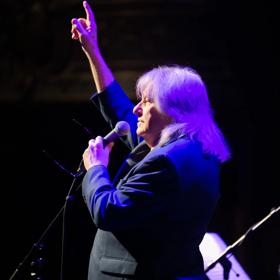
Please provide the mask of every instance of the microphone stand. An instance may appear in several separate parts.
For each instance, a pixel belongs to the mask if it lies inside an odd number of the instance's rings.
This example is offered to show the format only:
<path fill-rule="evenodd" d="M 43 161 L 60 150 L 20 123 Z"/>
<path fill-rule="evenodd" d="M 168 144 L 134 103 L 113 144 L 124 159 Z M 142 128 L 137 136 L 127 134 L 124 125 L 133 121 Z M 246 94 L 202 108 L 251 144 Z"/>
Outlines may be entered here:
<path fill-rule="evenodd" d="M 14 278 L 21 268 L 25 263 L 28 259 L 34 250 L 35 249 L 42 249 L 42 242 L 52 226 L 59 217 L 62 212 L 63 212 L 65 205 L 62 205 L 64 206 L 60 209 L 51 222 L 47 227 L 43 233 L 40 237 L 37 242 L 35 242 L 27 254 L 19 264 L 9 279 L 10 280 L 14 279 Z"/>
<path fill-rule="evenodd" d="M 261 220 L 252 226 L 237 240 L 232 244 L 226 248 L 224 252 L 214 261 L 204 270 L 205 274 L 210 270 L 215 267 L 217 263 L 220 263 L 224 269 L 224 280 L 229 279 L 229 274 L 231 267 L 231 262 L 227 259 L 227 255 L 232 252 L 235 248 L 241 245 L 252 233 L 269 219 L 280 210 L 280 206 L 276 207 L 278 208 L 272 208 L 269 214 L 266 216 Z"/>
<path fill-rule="evenodd" d="M 83 165 L 83 161 L 82 159 L 76 172 L 72 172 L 70 171 L 50 154 L 43 149 L 43 152 L 47 158 L 48 158 L 61 170 L 74 178 L 69 190 L 64 204 L 61 208 L 47 227 L 40 237 L 37 242 L 35 242 L 29 251 L 23 259 L 19 264 L 9 279 L 10 280 L 14 279 L 14 278 L 31 255 L 35 248 L 42 250 L 43 246 L 42 242 L 47 235 L 47 234 L 60 216 L 62 213 L 64 220 L 66 206 L 68 201 L 72 200 L 71 193 L 75 185 L 78 178 L 85 173 L 85 169 Z M 77 125 L 91 138 L 94 136 L 91 130 L 74 118 L 71 120 Z M 61 271 L 60 279 L 63 280 L 63 248 L 62 246 L 61 267 Z M 43 262 L 43 258 L 39 258 L 30 264 L 37 264 L 42 265 L 44 261 Z M 74 190 L 76 191 L 80 188 L 81 184 Z M 64 229 L 64 225 L 63 228 L 62 237 L 65 234 Z M 36 276 L 35 273 L 31 276 Z M 39 277 L 35 279 L 41 279 Z"/>
<path fill-rule="evenodd" d="M 42 242 L 47 235 L 47 234 L 55 223 L 66 208 L 67 204 L 67 202 L 71 200 L 72 199 L 71 194 L 72 190 L 73 190 L 77 180 L 83 173 L 82 168 L 83 164 L 83 160 L 81 161 L 79 165 L 78 170 L 76 173 L 70 172 L 62 165 L 55 160 L 54 163 L 61 169 L 69 174 L 74 178 L 71 185 L 67 195 L 66 198 L 65 202 L 58 212 L 47 227 L 39 238 L 37 242 L 34 243 L 29 251 L 23 259 L 18 265 L 17 267 L 9 279 L 10 280 L 14 279 L 17 274 L 31 255 L 35 249 L 37 249 L 41 250 L 43 247 L 43 242 Z M 35 261 L 30 263 L 32 264 L 36 264 L 42 265 L 43 263 L 43 258 L 39 258 Z M 61 280 L 63 279 L 63 272 L 62 268 L 63 264 L 63 249 L 62 247 L 61 264 Z M 76 192 L 80 188 L 81 184 L 80 183 L 75 190 Z M 36 276 L 36 275 L 35 271 L 31 276 Z M 62 237 L 64 234 L 64 227 L 63 230 Z M 39 277 L 35 278 L 38 279 L 42 279 Z M 46 153 L 45 151 L 42 152 Z M 48 156 L 49 158 L 49 153 Z"/>

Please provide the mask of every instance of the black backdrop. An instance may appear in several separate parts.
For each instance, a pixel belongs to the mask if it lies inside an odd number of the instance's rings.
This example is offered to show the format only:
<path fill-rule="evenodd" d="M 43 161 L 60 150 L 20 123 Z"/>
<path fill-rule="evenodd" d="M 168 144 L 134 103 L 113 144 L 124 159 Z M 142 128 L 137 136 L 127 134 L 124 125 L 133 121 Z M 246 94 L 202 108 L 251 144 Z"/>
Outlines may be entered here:
<path fill-rule="evenodd" d="M 279 49 L 277 44 L 278 22 L 275 4 L 268 1 L 264 4 L 224 3 L 220 1 L 208 1 L 204 9 L 212 11 L 204 20 L 210 31 L 200 35 L 200 29 L 193 29 L 191 35 L 195 34 L 196 45 L 192 42 L 192 55 L 187 55 L 186 42 L 179 30 L 173 30 L 172 41 L 178 34 L 178 41 L 167 42 L 159 53 L 149 53 L 149 48 L 153 49 L 152 42 L 146 41 L 146 51 L 137 52 L 137 49 L 116 50 L 104 40 L 104 48 L 110 62 L 117 58 L 120 62 L 126 55 L 142 60 L 146 60 L 144 68 L 150 68 L 149 59 L 154 56 L 160 56 L 159 61 L 176 62 L 185 62 L 195 66 L 202 74 L 206 81 L 217 121 L 224 132 L 232 149 L 232 159 L 224 165 L 222 176 L 222 196 L 215 215 L 209 227 L 209 231 L 218 232 L 227 243 L 231 244 L 252 225 L 268 214 L 271 208 L 279 205 L 278 147 L 279 139 L 278 135 L 279 89 L 278 73 Z M 32 1 L 17 3 L 15 10 L 7 4 L 4 25 L 5 36 L 1 38 L 5 48 L 1 54 L 3 63 L 1 67 L 1 95 L 5 97 L 1 99 L 0 109 L 2 129 L 1 138 L 2 177 L 2 236 L 3 279 L 8 278 L 63 205 L 67 193 L 72 182 L 72 178 L 55 166 L 43 153 L 44 149 L 72 170 L 77 169 L 83 150 L 87 146 L 88 137 L 80 127 L 72 122 L 74 117 L 90 128 L 94 134 L 104 135 L 110 130 L 99 114 L 89 102 L 81 100 L 69 102 L 66 97 L 64 101 L 57 102 L 50 99 L 43 102 L 36 101 L 36 94 L 40 95 L 38 83 L 43 80 L 46 70 L 40 73 L 41 66 L 48 61 L 47 54 L 31 48 L 36 44 L 50 48 L 48 36 L 42 37 L 45 41 L 40 41 L 42 34 L 49 32 L 46 25 L 41 35 L 36 28 L 35 41 L 25 37 L 24 27 L 16 25 L 11 19 L 11 12 L 21 12 L 28 8 Z M 280 279 L 277 273 L 280 260 L 280 251 L 279 240 L 279 215 L 266 223 L 234 253 L 252 279 Z M 65 264 L 64 272 L 67 279 L 85 279 L 88 256 L 95 230 L 78 191 L 76 195 L 67 208 L 66 217 Z M 45 247 L 41 252 L 34 252 L 18 276 L 28 280 L 26 273 L 29 272 L 29 263 L 38 256 L 43 256 L 46 261 L 44 268 L 45 279 L 59 279 L 61 246 L 62 218 L 53 225 L 44 241 Z M 55 54 L 53 46 L 53 57 L 62 59 L 56 63 L 52 60 L 51 71 L 58 71 L 66 61 L 69 66 L 75 59 L 86 64 L 76 45 L 71 47 L 73 57 L 64 53 L 61 46 L 57 45 L 61 53 Z M 112 155 L 111 172 L 114 172 L 126 151 L 125 147 L 118 141 Z M 62 41 L 70 36 L 66 26 L 53 28 L 54 23 L 50 23 L 52 33 Z M 68 22 L 69 16 L 80 11 L 80 3 L 56 15 Z M 36 83 L 26 89 L 29 80 L 21 79 L 24 73 L 36 72 Z M 223 53 L 222 57 L 211 50 L 212 38 Z M 12 61 L 16 66 L 19 60 L 20 67 L 12 70 L 8 67 L 7 61 Z M 108 40 L 121 40 L 121 35 L 113 34 Z M 100 20 L 110 22 L 110 18 L 105 14 Z M 203 67 L 210 58 L 212 62 L 211 67 Z M 113 70 L 126 67 L 113 64 Z M 220 67 L 220 71 L 213 72 L 214 66 Z M 28 20 L 28 27 L 32 26 L 32 20 Z M 105 8 L 101 5 L 99 9 L 102 13 Z M 88 73 L 88 85 L 92 81 Z M 188 32 L 187 26 L 183 26 L 184 31 Z M 15 38 L 14 34 L 19 35 L 20 40 Z M 76 82 L 68 80 L 72 86 Z M 6 67 L 11 71 L 7 75 Z M 66 48 L 70 43 L 66 41 Z"/>

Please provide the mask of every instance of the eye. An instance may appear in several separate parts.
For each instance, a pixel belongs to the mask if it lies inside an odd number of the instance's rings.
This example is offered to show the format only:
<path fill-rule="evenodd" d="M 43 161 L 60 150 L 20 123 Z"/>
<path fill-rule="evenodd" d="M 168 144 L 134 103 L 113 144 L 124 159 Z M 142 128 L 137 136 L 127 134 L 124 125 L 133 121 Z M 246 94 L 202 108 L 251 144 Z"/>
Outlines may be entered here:
<path fill-rule="evenodd" d="M 145 104 L 150 102 L 148 98 L 146 97 L 144 97 L 141 102 L 143 103 L 141 104 Z"/>

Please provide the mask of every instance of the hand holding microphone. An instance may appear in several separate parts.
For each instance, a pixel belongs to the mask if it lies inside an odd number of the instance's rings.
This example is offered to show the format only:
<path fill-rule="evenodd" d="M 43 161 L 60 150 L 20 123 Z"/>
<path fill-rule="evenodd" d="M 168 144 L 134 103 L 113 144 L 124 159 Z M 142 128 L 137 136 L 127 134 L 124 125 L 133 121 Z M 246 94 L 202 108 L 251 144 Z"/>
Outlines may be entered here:
<path fill-rule="evenodd" d="M 113 146 L 113 142 L 108 143 L 108 145 L 104 146 L 103 145 L 103 139 L 101 136 L 97 136 L 95 139 L 91 139 L 89 142 L 88 148 L 84 151 L 83 156 L 83 163 L 86 170 L 87 170 L 93 166 L 99 165 L 103 165 L 107 168 L 109 161 L 109 155 L 111 150 Z"/>
<path fill-rule="evenodd" d="M 128 123 L 124 121 L 119 121 L 121 122 L 118 122 L 113 130 L 103 138 L 100 136 L 96 137 L 96 138 L 89 141 L 89 145 L 88 147 L 83 154 L 83 164 L 85 169 L 87 170 L 93 166 L 98 165 L 103 165 L 107 168 L 109 160 L 109 155 L 114 141 L 116 141 L 119 137 L 124 136 L 128 134 L 130 130 L 129 124 Z"/>

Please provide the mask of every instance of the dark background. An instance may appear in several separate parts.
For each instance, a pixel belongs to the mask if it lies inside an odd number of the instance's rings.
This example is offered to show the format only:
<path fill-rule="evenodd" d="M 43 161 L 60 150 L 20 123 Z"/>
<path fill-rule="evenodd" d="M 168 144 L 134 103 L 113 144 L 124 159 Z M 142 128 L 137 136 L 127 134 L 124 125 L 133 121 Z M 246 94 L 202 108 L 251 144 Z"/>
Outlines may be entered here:
<path fill-rule="evenodd" d="M 276 1 L 260 3 L 244 1 L 179 0 L 169 1 L 98 0 L 89 2 L 94 10 L 99 30 L 99 40 L 102 51 L 118 80 L 134 102 L 134 83 L 143 72 L 161 64 L 179 64 L 192 66 L 200 73 L 207 84 L 216 119 L 232 149 L 232 159 L 222 167 L 222 196 L 215 215 L 209 227 L 209 231 L 217 232 L 227 244 L 233 243 L 251 226 L 266 216 L 273 207 L 279 206 L 279 136 L 279 43 L 279 17 Z M 73 117 L 92 130 L 94 135 L 105 135 L 110 129 L 88 99 L 95 90 L 86 59 L 78 43 L 70 40 L 71 18 L 84 15 L 81 2 L 76 0 L 68 1 L 23 0 L 1 3 L 1 30 L 0 45 L 1 49 L 0 88 L 2 187 L 2 257 L 4 264 L 1 270 L 1 279 L 8 279 L 32 247 L 33 243 L 37 242 L 63 205 L 73 180 L 70 176 L 58 168 L 42 151 L 45 150 L 73 172 L 77 169 L 89 137 L 82 128 L 73 122 Z M 65 225 L 64 256 L 64 279 L 86 279 L 87 262 L 95 230 L 78 189 L 67 207 L 63 223 L 61 214 L 43 237 L 44 249 L 34 250 L 22 266 L 15 279 L 30 279 L 30 263 L 38 257 L 45 258 L 42 273 L 44 279 L 59 279 L 63 224 Z M 278 267 L 280 263 L 279 228 L 279 213 L 260 227 L 251 237 L 235 250 L 234 254 L 252 279 L 279 280 Z M 121 142 L 117 142 L 111 158 L 110 172 L 113 174 L 127 151 Z M 74 186 L 78 186 L 79 179 Z"/>

